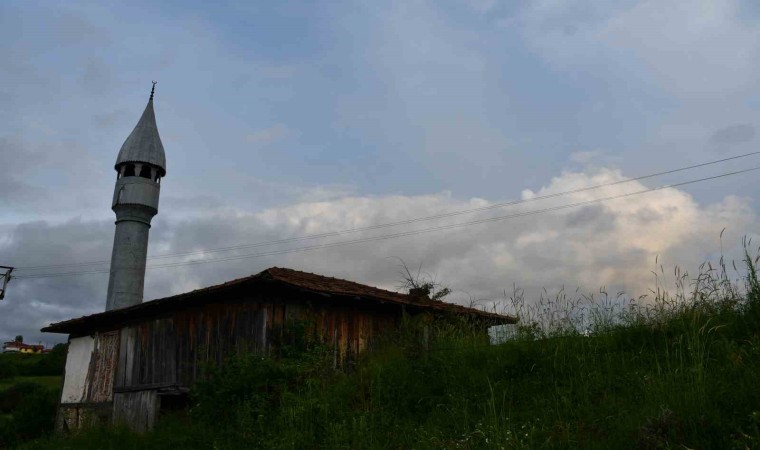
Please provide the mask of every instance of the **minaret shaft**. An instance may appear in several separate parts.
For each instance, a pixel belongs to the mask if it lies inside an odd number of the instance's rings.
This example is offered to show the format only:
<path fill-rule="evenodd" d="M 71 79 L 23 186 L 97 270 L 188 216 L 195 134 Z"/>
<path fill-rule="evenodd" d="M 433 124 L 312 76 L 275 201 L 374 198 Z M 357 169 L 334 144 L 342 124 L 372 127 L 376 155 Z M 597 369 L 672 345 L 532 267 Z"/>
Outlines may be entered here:
<path fill-rule="evenodd" d="M 143 299 L 144 283 L 150 224 L 152 214 L 145 208 L 134 205 L 130 207 L 123 207 L 115 211 L 117 216 L 109 279 L 106 310 L 123 308 L 141 303 Z"/>

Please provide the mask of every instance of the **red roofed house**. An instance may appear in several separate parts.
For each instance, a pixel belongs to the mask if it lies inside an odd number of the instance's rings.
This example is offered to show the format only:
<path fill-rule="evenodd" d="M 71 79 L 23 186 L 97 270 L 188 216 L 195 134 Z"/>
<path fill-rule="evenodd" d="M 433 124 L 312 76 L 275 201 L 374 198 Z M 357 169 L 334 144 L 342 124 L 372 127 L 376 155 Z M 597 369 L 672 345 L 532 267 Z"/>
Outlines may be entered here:
<path fill-rule="evenodd" d="M 26 344 L 22 342 L 13 341 L 3 343 L 3 353 L 32 353 L 36 354 L 45 352 L 44 345 Z"/>

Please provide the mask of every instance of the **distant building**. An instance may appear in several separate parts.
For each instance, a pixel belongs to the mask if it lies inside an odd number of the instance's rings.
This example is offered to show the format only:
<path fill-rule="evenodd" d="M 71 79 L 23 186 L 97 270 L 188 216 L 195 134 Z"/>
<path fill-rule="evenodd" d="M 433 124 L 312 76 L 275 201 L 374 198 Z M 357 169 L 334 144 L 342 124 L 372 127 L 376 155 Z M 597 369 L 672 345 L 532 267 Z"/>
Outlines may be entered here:
<path fill-rule="evenodd" d="M 13 341 L 3 343 L 3 353 L 25 353 L 36 354 L 45 353 L 46 349 L 45 349 L 44 345 L 26 344 L 22 342 Z"/>

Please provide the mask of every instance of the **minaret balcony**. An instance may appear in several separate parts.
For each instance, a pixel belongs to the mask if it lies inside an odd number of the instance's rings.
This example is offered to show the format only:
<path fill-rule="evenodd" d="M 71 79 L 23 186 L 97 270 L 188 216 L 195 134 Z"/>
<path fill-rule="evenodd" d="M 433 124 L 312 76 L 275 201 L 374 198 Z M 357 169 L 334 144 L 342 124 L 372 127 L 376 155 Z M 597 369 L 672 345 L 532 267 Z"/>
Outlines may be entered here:
<path fill-rule="evenodd" d="M 112 209 L 116 209 L 120 205 L 141 205 L 151 208 L 157 212 L 158 210 L 160 187 L 159 183 L 147 178 L 136 176 L 126 176 L 117 180 L 115 187 L 112 205 Z"/>

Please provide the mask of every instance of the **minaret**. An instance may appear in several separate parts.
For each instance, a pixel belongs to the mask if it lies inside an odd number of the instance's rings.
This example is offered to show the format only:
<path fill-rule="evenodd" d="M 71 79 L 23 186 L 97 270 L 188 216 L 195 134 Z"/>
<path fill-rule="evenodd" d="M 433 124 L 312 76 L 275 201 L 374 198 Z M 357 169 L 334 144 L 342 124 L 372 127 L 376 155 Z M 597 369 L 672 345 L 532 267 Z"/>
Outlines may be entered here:
<path fill-rule="evenodd" d="M 118 175 L 113 196 L 112 208 L 116 215 L 116 227 L 111 261 L 106 311 L 127 307 L 141 303 L 143 299 L 144 282 L 150 224 L 153 217 L 158 211 L 161 178 L 166 175 L 166 167 L 164 150 L 157 128 L 153 106 L 154 91 L 156 82 L 153 82 L 149 101 L 142 115 L 134 129 L 121 147 L 115 166 Z"/>

